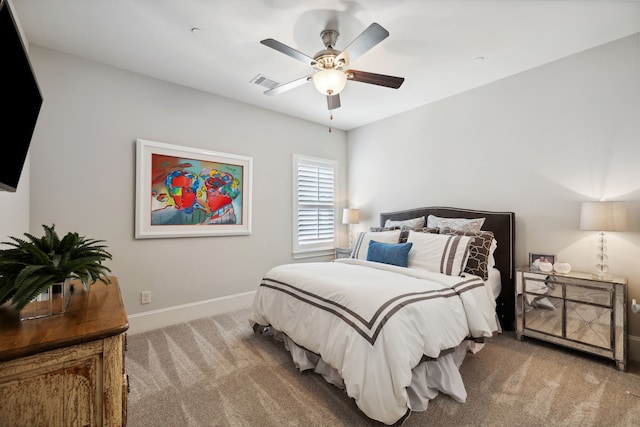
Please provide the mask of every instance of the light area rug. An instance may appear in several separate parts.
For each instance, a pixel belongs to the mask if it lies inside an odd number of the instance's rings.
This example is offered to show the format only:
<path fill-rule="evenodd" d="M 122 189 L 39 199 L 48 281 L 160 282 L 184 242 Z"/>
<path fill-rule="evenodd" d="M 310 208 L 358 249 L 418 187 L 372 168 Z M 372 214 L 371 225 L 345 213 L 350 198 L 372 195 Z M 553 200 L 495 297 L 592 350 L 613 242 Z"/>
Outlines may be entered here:
<path fill-rule="evenodd" d="M 129 336 L 125 362 L 129 380 L 128 427 L 190 426 L 382 426 L 363 415 L 344 391 L 329 384 L 316 374 L 298 372 L 283 344 L 268 337 L 255 335 L 249 324 L 249 310 L 240 310 Z M 464 405 L 442 394 L 430 403 L 426 412 L 413 412 L 403 426 L 640 426 L 640 375 L 634 364 L 627 373 L 617 371 L 613 362 L 525 338 L 522 342 L 515 339 L 513 332 L 496 335 L 477 355 L 468 354 L 460 370 L 469 395 Z"/>

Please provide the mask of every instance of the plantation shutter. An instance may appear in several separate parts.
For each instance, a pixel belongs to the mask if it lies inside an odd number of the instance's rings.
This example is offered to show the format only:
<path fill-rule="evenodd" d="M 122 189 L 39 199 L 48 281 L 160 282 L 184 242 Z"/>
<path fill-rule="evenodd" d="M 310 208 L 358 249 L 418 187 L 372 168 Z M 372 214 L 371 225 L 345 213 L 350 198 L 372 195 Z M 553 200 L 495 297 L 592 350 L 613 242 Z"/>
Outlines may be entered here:
<path fill-rule="evenodd" d="M 335 246 L 335 186 L 336 162 L 297 157 L 295 162 L 295 207 L 294 252 L 301 252 L 325 250 L 332 250 Z"/>

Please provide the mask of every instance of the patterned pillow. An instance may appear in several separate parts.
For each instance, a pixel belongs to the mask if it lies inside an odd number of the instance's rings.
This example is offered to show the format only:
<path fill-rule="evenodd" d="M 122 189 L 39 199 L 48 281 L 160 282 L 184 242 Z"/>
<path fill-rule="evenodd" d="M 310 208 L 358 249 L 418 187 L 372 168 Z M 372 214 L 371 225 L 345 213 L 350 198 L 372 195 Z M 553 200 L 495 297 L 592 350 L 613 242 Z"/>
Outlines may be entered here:
<path fill-rule="evenodd" d="M 408 267 L 422 269 L 454 276 L 460 276 L 464 269 L 469 255 L 469 246 L 472 238 L 467 236 L 436 234 L 411 231 L 409 233 L 408 242 L 413 243 L 412 249 L 409 254 Z"/>
<path fill-rule="evenodd" d="M 432 233 L 438 234 L 441 230 L 437 227 L 429 228 L 431 227 L 425 227 L 421 229 L 412 230 L 417 232 Z M 399 243 L 403 243 L 407 242 L 407 237 L 408 239 L 409 231 L 412 229 L 406 228 L 402 228 Z"/>
<path fill-rule="evenodd" d="M 476 232 L 480 230 L 485 221 L 485 218 L 468 219 L 464 218 L 445 218 L 429 215 L 427 219 L 427 227 L 439 227 L 442 231 L 447 227 L 457 230 Z"/>
<path fill-rule="evenodd" d="M 384 231 L 397 230 L 402 228 L 399 226 L 394 226 L 392 227 L 370 227 L 370 231 L 373 232 L 379 232 Z"/>
<path fill-rule="evenodd" d="M 408 267 L 408 254 L 412 247 L 412 243 L 386 243 L 378 242 L 374 240 L 370 240 L 367 256 L 367 261 L 377 262 L 382 263 L 404 267 Z"/>
<path fill-rule="evenodd" d="M 414 230 L 418 232 L 430 233 L 439 234 L 440 232 L 440 228 L 438 227 L 425 227 L 420 230 Z"/>
<path fill-rule="evenodd" d="M 387 219 L 384 225 L 387 228 L 391 227 L 398 226 L 402 228 L 415 229 L 419 229 L 425 226 L 425 216 L 404 220 L 393 220 Z"/>
<path fill-rule="evenodd" d="M 489 231 L 484 231 L 472 232 L 456 230 L 447 227 L 443 230 L 443 234 L 466 236 L 472 237 L 469 249 L 469 257 L 464 272 L 478 276 L 486 280 L 488 279 L 489 263 L 490 256 L 492 255 L 492 244 L 495 239 L 493 233 Z"/>
<path fill-rule="evenodd" d="M 360 232 L 356 240 L 351 254 L 351 258 L 366 260 L 370 241 L 373 240 L 384 243 L 399 243 L 399 239 L 401 231 L 398 229 L 394 230 L 377 232 Z"/>

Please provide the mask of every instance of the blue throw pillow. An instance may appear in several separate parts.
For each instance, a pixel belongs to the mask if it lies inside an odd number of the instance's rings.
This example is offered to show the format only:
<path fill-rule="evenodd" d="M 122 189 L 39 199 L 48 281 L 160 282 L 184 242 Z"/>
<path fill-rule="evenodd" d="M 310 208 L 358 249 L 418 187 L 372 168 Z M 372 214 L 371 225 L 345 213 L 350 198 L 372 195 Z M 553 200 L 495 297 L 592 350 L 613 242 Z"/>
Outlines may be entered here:
<path fill-rule="evenodd" d="M 395 244 L 389 243 L 384 243 L 373 240 L 370 240 L 367 255 L 367 261 L 377 262 L 404 267 L 408 267 L 408 254 L 413 244 L 412 242 Z"/>

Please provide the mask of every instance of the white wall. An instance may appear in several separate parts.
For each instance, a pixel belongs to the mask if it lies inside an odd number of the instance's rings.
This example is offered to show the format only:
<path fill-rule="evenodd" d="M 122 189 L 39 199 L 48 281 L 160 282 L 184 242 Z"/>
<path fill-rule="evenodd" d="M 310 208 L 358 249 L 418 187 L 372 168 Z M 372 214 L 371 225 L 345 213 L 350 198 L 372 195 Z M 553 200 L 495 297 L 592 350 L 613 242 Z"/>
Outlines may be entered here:
<path fill-rule="evenodd" d="M 609 264 L 614 275 L 628 276 L 629 298 L 640 299 L 640 185 L 640 34 L 577 54 L 485 86 L 349 132 L 349 204 L 362 210 L 363 228 L 378 224 L 379 212 L 434 205 L 516 212 L 516 253 L 518 265 L 527 265 L 529 252 L 557 254 L 559 260 L 570 262 L 575 270 L 592 271 L 595 264 L 596 234 L 579 230 L 580 202 L 602 198 L 628 201 L 630 232 L 608 234 Z M 633 357 L 640 361 L 640 315 L 628 314 Z"/>
<path fill-rule="evenodd" d="M 29 232 L 29 162 L 30 155 L 27 157 L 18 185 L 16 192 L 10 192 L 0 191 L 0 242 L 10 241 L 9 236 L 19 237 L 23 237 L 23 233 Z M 2 248 L 7 249 L 3 244 Z"/>
<path fill-rule="evenodd" d="M 339 161 L 339 195 L 346 198 L 346 133 L 339 131 L 329 132 L 325 127 L 176 85 L 171 84 L 32 45 L 32 58 L 45 99 L 31 151 L 31 232 L 42 234 L 42 224 L 55 224 L 58 232 L 76 231 L 91 238 L 105 239 L 114 258 L 109 265 L 119 280 L 134 333 L 139 313 L 153 313 L 154 322 L 146 322 L 145 329 L 204 315 L 196 306 L 204 301 L 216 300 L 218 306 L 229 307 L 231 296 L 240 294 L 248 304 L 264 273 L 275 264 L 292 262 L 292 155 L 297 153 Z M 134 240 L 135 187 L 135 142 L 137 138 L 253 157 L 253 233 L 249 236 L 240 236 Z M 152 291 L 152 304 L 140 305 L 141 290 Z"/>

